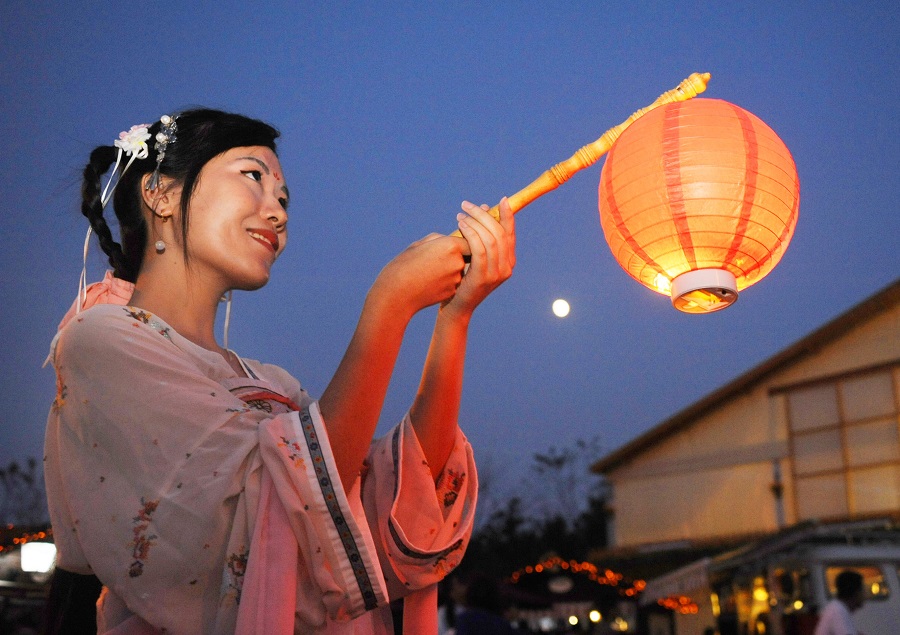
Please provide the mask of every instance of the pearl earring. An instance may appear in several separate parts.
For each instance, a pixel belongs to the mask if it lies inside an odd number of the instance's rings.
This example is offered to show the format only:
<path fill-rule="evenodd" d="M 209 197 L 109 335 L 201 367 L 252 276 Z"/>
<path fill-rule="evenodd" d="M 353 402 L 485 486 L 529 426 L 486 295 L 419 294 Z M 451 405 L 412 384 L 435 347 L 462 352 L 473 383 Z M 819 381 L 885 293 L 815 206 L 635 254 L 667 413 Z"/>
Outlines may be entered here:
<path fill-rule="evenodd" d="M 155 242 L 155 249 L 158 254 L 161 254 L 165 252 L 166 248 L 166 244 L 163 240 L 159 240 Z"/>

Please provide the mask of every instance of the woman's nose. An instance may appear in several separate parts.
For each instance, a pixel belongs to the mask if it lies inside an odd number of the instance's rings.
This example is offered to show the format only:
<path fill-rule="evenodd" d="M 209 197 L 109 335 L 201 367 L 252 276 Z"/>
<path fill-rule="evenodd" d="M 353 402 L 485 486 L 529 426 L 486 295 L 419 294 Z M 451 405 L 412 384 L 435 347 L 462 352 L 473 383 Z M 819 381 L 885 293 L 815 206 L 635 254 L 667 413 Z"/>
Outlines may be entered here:
<path fill-rule="evenodd" d="M 264 217 L 275 225 L 276 229 L 281 230 L 287 223 L 288 215 L 280 200 L 275 199 L 269 202 L 263 211 Z"/>

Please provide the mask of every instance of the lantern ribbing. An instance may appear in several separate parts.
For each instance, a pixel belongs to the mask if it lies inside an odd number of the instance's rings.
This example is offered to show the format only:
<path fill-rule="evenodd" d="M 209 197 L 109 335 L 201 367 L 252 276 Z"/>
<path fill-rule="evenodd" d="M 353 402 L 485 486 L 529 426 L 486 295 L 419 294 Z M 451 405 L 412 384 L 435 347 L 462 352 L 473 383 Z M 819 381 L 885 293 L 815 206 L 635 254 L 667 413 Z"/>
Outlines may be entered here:
<path fill-rule="evenodd" d="M 716 311 L 733 303 L 739 291 L 757 282 L 777 264 L 786 249 L 796 223 L 799 206 L 799 182 L 793 159 L 783 142 L 761 119 L 732 103 L 714 99 L 699 99 L 688 102 L 668 104 L 643 118 L 623 133 L 609 153 L 601 174 L 598 196 L 603 233 L 616 260 L 633 278 L 653 290 L 668 295 L 679 310 L 695 313 Z"/>

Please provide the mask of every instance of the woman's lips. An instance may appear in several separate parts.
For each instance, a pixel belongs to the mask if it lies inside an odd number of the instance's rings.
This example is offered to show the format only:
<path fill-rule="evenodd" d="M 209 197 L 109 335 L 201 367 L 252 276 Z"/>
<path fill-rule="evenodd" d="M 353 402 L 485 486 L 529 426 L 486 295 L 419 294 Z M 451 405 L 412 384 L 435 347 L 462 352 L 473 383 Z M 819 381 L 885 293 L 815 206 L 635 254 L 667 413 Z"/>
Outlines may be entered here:
<path fill-rule="evenodd" d="M 279 243 L 279 239 L 276 233 L 272 231 L 264 229 L 252 229 L 247 230 L 251 237 L 270 248 L 274 252 L 278 252 Z"/>

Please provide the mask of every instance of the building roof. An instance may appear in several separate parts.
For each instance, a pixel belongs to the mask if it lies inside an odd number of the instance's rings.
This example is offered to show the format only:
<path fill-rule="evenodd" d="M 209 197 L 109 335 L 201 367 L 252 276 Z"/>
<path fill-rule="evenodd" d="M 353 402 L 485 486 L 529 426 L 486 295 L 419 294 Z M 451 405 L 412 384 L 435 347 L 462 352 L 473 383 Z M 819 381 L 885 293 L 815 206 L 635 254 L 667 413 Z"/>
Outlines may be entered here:
<path fill-rule="evenodd" d="M 593 464 L 591 472 L 606 474 L 668 437 L 688 426 L 698 418 L 719 407 L 725 402 L 753 387 L 772 374 L 814 352 L 843 335 L 858 325 L 891 308 L 900 301 L 900 277 L 893 283 L 831 321 L 727 384 L 655 426 L 651 429 Z"/>

